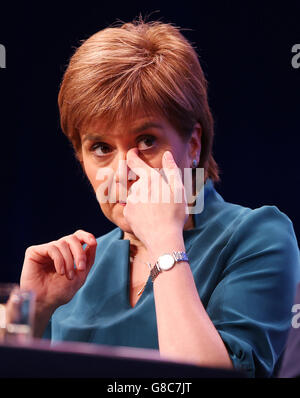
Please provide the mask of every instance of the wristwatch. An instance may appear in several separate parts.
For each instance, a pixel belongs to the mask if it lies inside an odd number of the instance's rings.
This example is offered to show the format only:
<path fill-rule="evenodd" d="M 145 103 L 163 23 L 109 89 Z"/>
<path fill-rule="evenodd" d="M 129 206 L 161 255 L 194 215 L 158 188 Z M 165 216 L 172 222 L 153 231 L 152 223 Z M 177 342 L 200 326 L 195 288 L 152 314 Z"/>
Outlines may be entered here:
<path fill-rule="evenodd" d="M 189 261 L 188 258 L 187 254 L 184 252 L 175 252 L 175 251 L 171 254 L 164 254 L 160 256 L 150 272 L 150 274 L 152 282 L 154 282 L 155 278 L 163 271 L 167 271 L 171 269 L 175 264 L 176 263 L 182 261 Z"/>

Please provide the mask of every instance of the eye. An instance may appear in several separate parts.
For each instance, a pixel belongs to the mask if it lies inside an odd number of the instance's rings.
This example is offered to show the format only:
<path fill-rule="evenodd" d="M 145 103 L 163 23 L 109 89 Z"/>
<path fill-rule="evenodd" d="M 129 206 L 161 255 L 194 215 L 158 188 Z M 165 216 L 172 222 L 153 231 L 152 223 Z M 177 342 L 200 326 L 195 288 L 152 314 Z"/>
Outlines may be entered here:
<path fill-rule="evenodd" d="M 146 136 L 139 137 L 138 141 L 138 145 L 140 150 L 146 150 L 152 148 L 156 140 L 156 138 L 155 137 L 151 135 L 148 135 Z"/>
<path fill-rule="evenodd" d="M 97 143 L 93 145 L 92 144 L 91 151 L 95 153 L 95 155 L 100 157 L 103 156 L 104 156 L 111 151 L 111 149 L 109 145 L 101 142 L 99 143 Z"/>

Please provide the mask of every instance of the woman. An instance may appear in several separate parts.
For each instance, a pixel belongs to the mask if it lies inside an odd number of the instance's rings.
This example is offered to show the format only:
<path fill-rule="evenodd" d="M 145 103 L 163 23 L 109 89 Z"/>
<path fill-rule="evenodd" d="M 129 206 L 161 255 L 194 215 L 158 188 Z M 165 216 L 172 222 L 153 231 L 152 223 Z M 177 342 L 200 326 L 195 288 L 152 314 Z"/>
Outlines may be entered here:
<path fill-rule="evenodd" d="M 96 195 L 104 215 L 118 227 L 97 239 L 91 234 L 81 230 L 50 243 L 29 247 L 26 252 L 21 278 L 21 286 L 35 290 L 37 295 L 36 336 L 41 336 L 51 317 L 51 339 L 68 340 L 159 349 L 162 356 L 201 365 L 244 370 L 250 377 L 271 375 L 275 364 L 283 349 L 291 318 L 290 311 L 299 274 L 299 252 L 291 221 L 273 205 L 252 209 L 225 202 L 214 188 L 214 182 L 219 181 L 218 167 L 212 155 L 213 121 L 207 99 L 207 84 L 195 50 L 176 28 L 169 24 L 139 20 L 103 30 L 93 35 L 80 46 L 72 57 L 64 76 L 58 98 L 62 128 L 74 147 L 75 153 Z M 187 214 L 188 201 L 182 176 L 185 168 L 204 169 L 204 185 L 197 194 L 204 194 L 204 211 Z M 148 199 L 159 187 L 169 188 L 170 202 Z M 148 200 L 135 200 L 146 190 Z M 174 200 L 177 194 L 183 194 L 184 201 Z M 194 170 L 193 181 L 195 194 L 197 180 Z M 154 176 L 157 185 L 151 185 L 149 177 Z M 125 162 L 126 177 L 124 182 L 124 170 L 119 163 Z M 104 170 L 109 170 L 111 174 L 100 174 Z M 114 190 L 116 200 L 110 200 Z M 181 252 L 175 259 L 173 252 Z M 124 196 L 125 184 L 129 190 Z"/>

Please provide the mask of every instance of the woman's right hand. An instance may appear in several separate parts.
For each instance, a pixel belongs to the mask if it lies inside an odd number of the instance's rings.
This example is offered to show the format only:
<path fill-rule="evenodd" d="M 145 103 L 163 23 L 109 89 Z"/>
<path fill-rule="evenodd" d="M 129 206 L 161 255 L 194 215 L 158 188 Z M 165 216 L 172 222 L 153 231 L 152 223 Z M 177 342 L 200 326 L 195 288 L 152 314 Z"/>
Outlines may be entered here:
<path fill-rule="evenodd" d="M 63 237 L 58 240 L 49 243 L 28 247 L 25 253 L 25 257 L 21 277 L 20 284 L 21 288 L 33 290 L 36 295 L 36 303 L 41 309 L 38 311 L 45 311 L 52 313 L 55 309 L 71 300 L 74 295 L 84 283 L 89 272 L 94 262 L 97 246 L 97 242 L 93 234 L 87 232 L 82 230 L 78 230 L 73 234 Z M 81 244 L 88 244 L 84 250 Z M 76 270 L 74 267 L 74 262 L 76 265 Z"/>

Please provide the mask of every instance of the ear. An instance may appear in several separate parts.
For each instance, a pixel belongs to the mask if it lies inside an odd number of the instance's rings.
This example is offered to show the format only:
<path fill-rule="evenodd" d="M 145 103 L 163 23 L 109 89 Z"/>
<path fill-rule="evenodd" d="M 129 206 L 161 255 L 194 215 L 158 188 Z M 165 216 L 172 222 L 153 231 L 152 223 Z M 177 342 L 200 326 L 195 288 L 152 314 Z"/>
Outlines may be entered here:
<path fill-rule="evenodd" d="M 188 154 L 190 159 L 190 163 L 192 164 L 193 159 L 196 159 L 198 164 L 200 160 L 201 150 L 201 146 L 202 128 L 199 122 L 194 125 L 193 131 L 189 139 L 188 146 L 189 144 L 189 150 Z"/>

